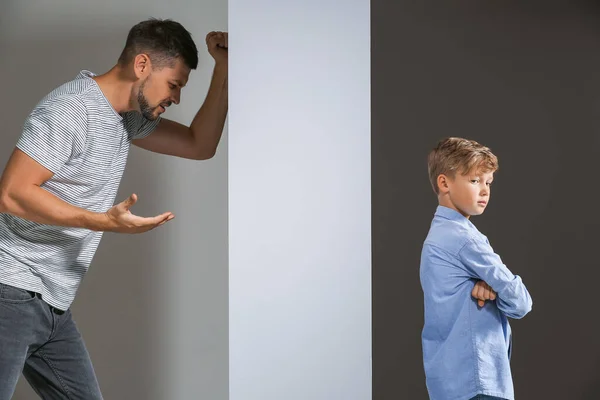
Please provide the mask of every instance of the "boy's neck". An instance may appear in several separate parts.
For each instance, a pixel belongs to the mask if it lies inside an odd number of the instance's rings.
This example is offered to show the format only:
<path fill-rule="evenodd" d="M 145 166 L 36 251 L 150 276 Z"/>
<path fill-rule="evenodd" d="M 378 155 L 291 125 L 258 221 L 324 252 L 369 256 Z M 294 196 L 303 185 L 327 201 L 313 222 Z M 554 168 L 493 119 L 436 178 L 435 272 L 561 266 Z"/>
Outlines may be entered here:
<path fill-rule="evenodd" d="M 453 210 L 459 213 L 465 217 L 465 218 L 470 220 L 470 215 L 467 214 L 458 209 L 450 200 L 447 196 L 440 196 L 438 197 L 439 205 Z"/>

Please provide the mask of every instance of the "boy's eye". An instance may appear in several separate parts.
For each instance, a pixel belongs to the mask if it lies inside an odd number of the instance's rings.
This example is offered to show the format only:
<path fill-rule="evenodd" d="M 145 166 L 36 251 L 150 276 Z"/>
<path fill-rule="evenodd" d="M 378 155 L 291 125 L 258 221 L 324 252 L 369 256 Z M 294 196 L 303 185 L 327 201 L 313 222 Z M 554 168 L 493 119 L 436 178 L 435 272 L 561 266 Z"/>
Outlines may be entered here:
<path fill-rule="evenodd" d="M 169 88 L 171 89 L 175 89 L 175 85 L 171 84 L 169 84 Z"/>
<path fill-rule="evenodd" d="M 479 180 L 471 180 L 471 183 L 475 184 L 479 183 Z"/>

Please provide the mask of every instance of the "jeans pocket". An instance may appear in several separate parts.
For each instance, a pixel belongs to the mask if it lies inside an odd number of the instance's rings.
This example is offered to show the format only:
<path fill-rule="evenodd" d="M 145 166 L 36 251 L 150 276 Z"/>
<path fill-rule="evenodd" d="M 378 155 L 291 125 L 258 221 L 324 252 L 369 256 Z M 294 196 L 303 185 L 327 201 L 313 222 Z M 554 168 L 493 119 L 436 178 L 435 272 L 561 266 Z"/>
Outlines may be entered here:
<path fill-rule="evenodd" d="M 0 283 L 0 302 L 17 303 L 24 303 L 29 302 L 35 299 L 35 293 L 19 288 L 13 286 Z"/>

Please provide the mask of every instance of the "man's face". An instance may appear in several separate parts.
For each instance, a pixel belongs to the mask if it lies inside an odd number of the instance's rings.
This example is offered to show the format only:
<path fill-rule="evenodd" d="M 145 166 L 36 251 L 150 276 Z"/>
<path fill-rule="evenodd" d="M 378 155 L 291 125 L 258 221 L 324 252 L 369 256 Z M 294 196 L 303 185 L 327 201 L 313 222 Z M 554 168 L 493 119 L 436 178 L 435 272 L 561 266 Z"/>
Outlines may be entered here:
<path fill-rule="evenodd" d="M 493 172 L 487 171 L 475 170 L 465 174 L 456 173 L 454 178 L 446 178 L 447 183 L 446 194 L 448 200 L 447 205 L 459 212 L 467 218 L 474 215 L 481 215 L 489 202 L 491 193 L 491 186 L 493 179 Z"/>
<path fill-rule="evenodd" d="M 142 82 L 138 90 L 137 100 L 142 114 L 147 120 L 156 120 L 172 103 L 179 104 L 181 93 L 181 89 L 186 85 L 189 78 L 190 70 L 181 60 L 177 59 L 173 66 L 166 66 L 159 70 L 153 70 Z"/>

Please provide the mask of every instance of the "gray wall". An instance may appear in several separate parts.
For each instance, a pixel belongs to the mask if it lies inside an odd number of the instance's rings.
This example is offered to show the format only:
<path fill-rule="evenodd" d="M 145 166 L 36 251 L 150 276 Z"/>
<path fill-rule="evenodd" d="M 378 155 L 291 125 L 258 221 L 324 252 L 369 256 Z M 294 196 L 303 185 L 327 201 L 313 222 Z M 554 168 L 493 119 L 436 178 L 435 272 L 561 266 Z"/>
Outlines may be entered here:
<path fill-rule="evenodd" d="M 600 14 L 593 2 L 440 1 L 398 2 L 372 0 L 373 277 L 374 399 L 426 399 L 420 340 L 423 318 L 422 295 L 418 274 L 420 251 L 437 203 L 427 180 L 426 154 L 440 138 L 453 135 L 471 138 L 491 147 L 499 157 L 501 167 L 495 179 L 490 205 L 484 215 L 473 219 L 512 271 L 522 276 L 534 300 L 533 311 L 522 320 L 512 322 L 514 338 L 512 366 L 517 399 L 585 400 L 598 398 L 600 391 L 600 328 L 594 284 L 600 277 L 597 254 L 600 220 L 596 204 L 600 194 L 597 182 L 598 161 L 600 157 Z"/>
<path fill-rule="evenodd" d="M 231 38 L 230 68 L 231 106 L 229 154 L 230 400 L 367 400 L 371 398 L 371 328 L 370 157 L 370 113 L 369 0 L 347 0 L 341 9 L 337 0 L 282 1 L 278 0 L 230 0 Z"/>
<path fill-rule="evenodd" d="M 104 395 L 109 399 L 190 399 L 194 398 L 227 399 L 228 388 L 227 311 L 227 139 L 226 134 L 215 158 L 206 162 L 179 160 L 133 148 L 118 197 L 119 201 L 135 191 L 140 197 L 134 212 L 143 215 L 154 215 L 170 209 L 177 218 L 158 230 L 137 236 L 106 234 L 73 306 L 74 315 L 90 351 Z M 204 36 L 209 30 L 227 30 L 227 1 L 220 0 L 152 2 L 133 0 L 121 3 L 116 1 L 31 1 L 3 0 L 0 15 L 0 106 L 3 128 L 0 137 L 0 163 L 3 167 L 18 138 L 25 117 L 41 97 L 58 85 L 73 78 L 81 68 L 103 73 L 115 63 L 130 27 L 148 17 L 172 18 L 182 23 L 192 33 L 200 50 L 200 65 L 183 92 L 181 104 L 169 111 L 166 117 L 188 124 L 204 99 L 214 64 L 205 47 Z M 20 400 L 37 398 L 22 378 L 14 398 Z M 122 280 L 112 280 L 118 270 Z"/>

